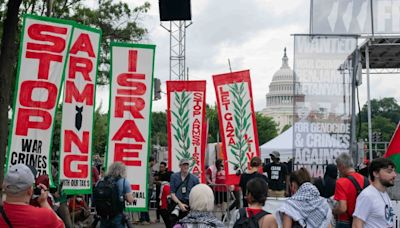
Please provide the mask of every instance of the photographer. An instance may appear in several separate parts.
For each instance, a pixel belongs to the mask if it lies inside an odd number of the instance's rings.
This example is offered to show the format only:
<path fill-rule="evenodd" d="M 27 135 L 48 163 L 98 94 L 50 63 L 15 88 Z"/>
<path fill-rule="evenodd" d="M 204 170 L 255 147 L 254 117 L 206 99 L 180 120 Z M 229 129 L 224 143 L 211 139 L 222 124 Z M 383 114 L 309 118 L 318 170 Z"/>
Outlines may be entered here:
<path fill-rule="evenodd" d="M 65 227 L 63 223 L 50 206 L 47 201 L 48 196 L 47 187 L 41 183 L 37 187 L 41 189 L 40 196 L 37 198 L 40 208 L 29 205 L 29 203 L 34 191 L 33 185 L 35 182 L 34 176 L 31 170 L 25 164 L 18 164 L 10 167 L 7 174 L 4 179 L 3 188 L 5 190 L 6 198 L 4 202 L 4 206 L 0 208 L 1 213 L 0 218 L 0 227 L 49 227 L 60 228 Z"/>
<path fill-rule="evenodd" d="M 198 178 L 189 172 L 189 167 L 190 161 L 186 159 L 181 159 L 179 165 L 181 171 L 173 174 L 171 177 L 170 190 L 171 188 L 171 196 L 174 204 L 172 207 L 173 209 L 171 213 L 171 226 L 174 226 L 178 220 L 184 217 L 188 214 L 190 209 L 189 206 L 189 195 L 191 190 L 195 185 L 199 184 Z"/>

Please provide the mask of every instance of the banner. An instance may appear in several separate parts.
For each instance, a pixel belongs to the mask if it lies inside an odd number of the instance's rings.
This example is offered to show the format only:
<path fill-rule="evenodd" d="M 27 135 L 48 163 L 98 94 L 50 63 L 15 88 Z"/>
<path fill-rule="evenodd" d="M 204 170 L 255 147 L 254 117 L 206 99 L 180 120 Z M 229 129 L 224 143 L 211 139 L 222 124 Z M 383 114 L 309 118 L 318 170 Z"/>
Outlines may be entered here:
<path fill-rule="evenodd" d="M 168 150 L 169 160 L 168 160 L 171 171 L 176 172 L 180 172 L 179 163 L 181 159 L 185 159 L 190 160 L 189 171 L 194 175 L 198 176 L 201 183 L 205 183 L 205 152 L 206 140 L 207 140 L 205 115 L 206 111 L 206 81 L 167 81 L 167 99 L 168 105 L 167 116 L 168 120 L 167 124 L 168 132 Z"/>
<path fill-rule="evenodd" d="M 133 205 L 127 205 L 127 211 L 147 211 L 148 205 L 148 166 L 148 160 L 150 148 L 150 137 L 151 115 L 154 63 L 155 49 L 155 45 L 112 43 L 111 44 L 110 100 L 109 115 L 109 127 L 107 147 L 106 167 L 117 161 L 124 163 L 127 170 L 127 177 L 131 185 L 136 201 Z"/>
<path fill-rule="evenodd" d="M 227 159 L 227 164 L 225 164 L 226 180 L 226 184 L 238 184 L 240 179 L 240 175 L 236 175 L 238 170 L 243 174 L 248 168 L 251 158 L 255 156 L 260 156 L 256 120 L 253 103 L 252 90 L 249 70 L 241 71 L 213 76 L 214 85 L 217 98 L 219 123 L 222 142 L 222 149 Z"/>
<path fill-rule="evenodd" d="M 73 27 L 73 22 L 30 15 L 25 15 L 22 28 L 16 85 L 14 95 L 13 116 L 8 145 L 6 172 L 9 166 L 20 163 L 32 166 L 36 168 L 39 174 L 48 174 L 50 179 L 50 185 L 54 186 L 51 171 L 51 151 L 54 120 L 60 93 L 60 89 L 71 35 Z"/>
<path fill-rule="evenodd" d="M 353 74 L 352 62 L 348 58 L 352 52 L 356 49 L 357 41 L 356 37 L 336 36 L 319 36 L 295 35 L 294 40 L 295 44 L 294 65 L 294 81 L 295 85 L 293 141 L 294 149 L 294 170 L 304 167 L 308 169 L 313 177 L 323 176 L 326 165 L 334 163 L 337 156 L 343 152 L 349 152 L 351 144 L 350 138 L 351 128 L 351 85 Z"/>
<path fill-rule="evenodd" d="M 92 170 L 91 165 L 94 112 L 95 110 L 95 94 L 97 70 L 97 63 L 99 58 L 101 31 L 81 25 L 76 25 L 74 28 L 67 61 L 66 74 L 66 78 L 64 82 L 64 98 L 62 108 L 62 121 L 60 135 L 60 149 L 59 178 L 63 184 L 63 192 L 69 194 L 91 194 L 92 183 Z"/>
<path fill-rule="evenodd" d="M 396 34 L 400 33 L 400 21 L 399 16 L 400 0 L 345 0 L 311 0 L 311 34 L 367 34 Z"/>
<path fill-rule="evenodd" d="M 385 158 L 388 158 L 392 160 L 395 164 L 397 173 L 400 173 L 400 127 L 399 129 L 400 124 L 399 122 L 394 133 L 392 137 L 386 152 L 384 155 Z"/>

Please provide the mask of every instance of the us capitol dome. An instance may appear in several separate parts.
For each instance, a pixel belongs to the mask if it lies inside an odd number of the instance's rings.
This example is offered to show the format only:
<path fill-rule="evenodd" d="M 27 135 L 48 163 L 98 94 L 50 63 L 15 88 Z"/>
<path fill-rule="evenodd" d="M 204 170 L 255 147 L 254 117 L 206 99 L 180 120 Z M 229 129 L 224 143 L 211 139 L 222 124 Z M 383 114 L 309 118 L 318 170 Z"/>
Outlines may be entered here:
<path fill-rule="evenodd" d="M 278 71 L 276 71 L 271 82 L 269 86 L 269 91 L 266 96 L 266 108 L 261 111 L 263 115 L 268 116 L 273 118 L 278 125 L 279 133 L 285 125 L 293 125 L 293 99 L 294 95 L 293 86 L 293 70 L 289 67 L 288 62 L 288 58 L 286 54 L 286 47 L 284 50 L 284 55 L 282 59 L 282 65 Z"/>

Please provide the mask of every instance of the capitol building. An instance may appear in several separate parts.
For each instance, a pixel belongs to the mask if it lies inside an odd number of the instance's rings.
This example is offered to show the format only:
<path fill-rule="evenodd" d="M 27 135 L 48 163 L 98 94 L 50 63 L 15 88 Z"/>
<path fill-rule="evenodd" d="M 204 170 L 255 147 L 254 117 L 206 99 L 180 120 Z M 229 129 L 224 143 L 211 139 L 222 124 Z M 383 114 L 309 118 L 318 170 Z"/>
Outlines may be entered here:
<path fill-rule="evenodd" d="M 266 96 L 266 108 L 261 111 L 262 114 L 269 117 L 272 117 L 278 125 L 278 131 L 281 131 L 285 125 L 293 125 L 293 100 L 294 96 L 293 85 L 294 85 L 293 78 L 293 70 L 289 67 L 288 62 L 288 58 L 286 54 L 286 47 L 284 50 L 284 55 L 282 59 L 282 65 L 278 71 L 273 75 L 273 78 L 269 86 L 269 92 Z"/>

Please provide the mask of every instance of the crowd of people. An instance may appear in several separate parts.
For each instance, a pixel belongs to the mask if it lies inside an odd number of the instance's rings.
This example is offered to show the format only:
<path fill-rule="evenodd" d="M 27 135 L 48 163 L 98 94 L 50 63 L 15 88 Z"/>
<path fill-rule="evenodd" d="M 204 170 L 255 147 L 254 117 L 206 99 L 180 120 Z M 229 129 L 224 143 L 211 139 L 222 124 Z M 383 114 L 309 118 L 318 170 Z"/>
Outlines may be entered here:
<path fill-rule="evenodd" d="M 324 176 L 313 179 L 305 168 L 294 171 L 280 160 L 280 153 L 274 150 L 271 154 L 271 162 L 264 165 L 259 157 L 253 157 L 249 163 L 250 167 L 244 172 L 237 171 L 240 181 L 237 185 L 225 185 L 226 178 L 224 166 L 226 161 L 216 160 L 214 164 L 206 169 L 206 184 L 200 184 L 198 177 L 190 172 L 190 160 L 182 159 L 179 163 L 179 171 L 174 173 L 168 170 L 166 162 L 159 162 L 158 171 L 154 171 L 155 159 L 150 157 L 148 167 L 148 193 L 155 201 L 157 221 L 150 221 L 149 211 L 140 213 L 139 220 L 143 225 L 159 222 L 161 217 L 166 228 L 246 227 L 274 228 L 279 227 L 305 227 L 309 228 L 332 227 L 342 228 L 353 227 L 394 227 L 394 213 L 390 198 L 386 188 L 393 186 L 396 175 L 395 164 L 390 160 L 381 157 L 370 162 L 366 176 L 356 172 L 351 156 L 345 152 L 336 157 L 336 163 L 327 165 Z M 18 164 L 10 167 L 4 179 L 3 188 L 5 198 L 0 210 L 0 227 L 73 227 L 74 223 L 92 218 L 87 226 L 104 228 L 111 227 L 131 227 L 133 222 L 124 212 L 125 203 L 134 203 L 135 199 L 126 176 L 126 168 L 122 162 L 116 162 L 110 165 L 105 174 L 100 157 L 96 156 L 93 163 L 93 192 L 92 196 L 65 195 L 58 189 L 50 189 L 47 175 L 38 176 L 33 168 L 22 164 Z M 282 204 L 275 210 L 266 209 L 264 205 L 268 201 L 267 197 L 286 197 Z M 117 200 L 116 204 L 105 204 L 111 197 L 104 197 L 104 191 L 98 190 L 106 186 L 111 186 Z M 231 214 L 229 222 L 215 213 L 215 209 Z M 91 207 L 97 208 L 92 214 Z"/>

